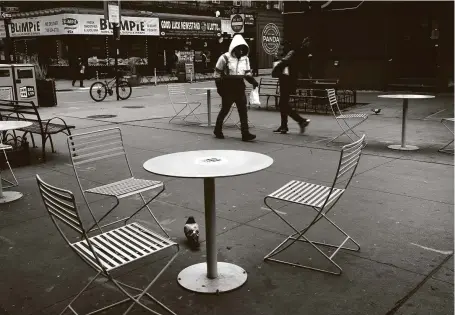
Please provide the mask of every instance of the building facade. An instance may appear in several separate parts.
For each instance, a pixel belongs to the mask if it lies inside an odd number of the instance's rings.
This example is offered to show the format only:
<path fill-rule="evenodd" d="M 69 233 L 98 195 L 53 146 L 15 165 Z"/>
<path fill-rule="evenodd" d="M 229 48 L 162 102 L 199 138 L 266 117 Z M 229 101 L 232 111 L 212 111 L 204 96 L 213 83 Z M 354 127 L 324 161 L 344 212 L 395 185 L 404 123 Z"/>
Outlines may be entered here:
<path fill-rule="evenodd" d="M 327 5 L 328 2 L 322 2 L 309 8 L 308 2 L 289 1 L 284 4 L 284 24 L 286 39 L 298 41 L 311 34 L 314 44 L 315 72 L 314 77 L 339 78 L 342 85 L 362 89 L 384 89 L 389 84 L 402 79 L 412 79 L 417 82 L 432 81 L 442 89 L 447 88 L 449 81 L 453 82 L 454 60 L 454 3 L 438 1 L 410 2 L 394 2 L 356 1 L 350 2 L 334 1 Z M 287 31 L 299 28 L 299 32 Z"/>
<path fill-rule="evenodd" d="M 229 36 L 237 31 L 243 34 L 251 48 L 251 58 L 256 68 L 271 68 L 273 56 L 277 51 L 277 44 L 283 36 L 282 2 L 226 1 L 122 1 L 121 6 L 122 19 L 120 41 L 115 42 L 111 25 L 104 17 L 103 2 L 99 1 L 83 2 L 17 2 L 17 12 L 12 14 L 11 19 L 8 23 L 12 54 L 16 62 L 32 62 L 48 65 L 48 75 L 57 78 L 71 77 L 71 68 L 79 57 L 85 61 L 91 76 L 96 72 L 109 72 L 113 70 L 115 50 L 118 46 L 120 68 L 131 69 L 132 64 L 139 73 L 151 75 L 156 71 L 170 72 L 175 66 L 176 59 L 191 58 L 197 72 L 213 71 L 214 64 L 219 55 L 226 50 Z M 232 26 L 231 18 L 237 14 L 243 26 L 241 30 Z M 5 37 L 5 32 L 0 29 L 0 37 Z M 0 59 L 5 61 L 5 56 L 0 54 Z"/>

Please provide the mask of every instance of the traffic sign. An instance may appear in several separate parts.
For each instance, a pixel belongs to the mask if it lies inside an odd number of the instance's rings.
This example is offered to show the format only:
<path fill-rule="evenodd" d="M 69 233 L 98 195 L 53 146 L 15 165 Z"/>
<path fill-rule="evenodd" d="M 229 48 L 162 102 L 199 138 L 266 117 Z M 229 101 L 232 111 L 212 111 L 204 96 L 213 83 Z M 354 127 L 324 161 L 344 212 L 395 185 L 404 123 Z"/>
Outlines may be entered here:
<path fill-rule="evenodd" d="M 231 15 L 231 26 L 232 30 L 236 33 L 243 33 L 244 31 L 244 14 L 234 14 L 236 15 Z"/>

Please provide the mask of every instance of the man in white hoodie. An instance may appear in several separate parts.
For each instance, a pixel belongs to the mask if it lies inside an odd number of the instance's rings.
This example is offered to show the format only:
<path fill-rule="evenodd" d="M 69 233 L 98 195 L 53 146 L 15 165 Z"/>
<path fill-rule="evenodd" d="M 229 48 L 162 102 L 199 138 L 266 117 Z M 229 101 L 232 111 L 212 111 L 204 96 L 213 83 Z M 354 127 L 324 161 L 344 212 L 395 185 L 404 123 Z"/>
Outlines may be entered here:
<path fill-rule="evenodd" d="M 223 139 L 224 137 L 222 130 L 223 123 L 231 108 L 233 103 L 235 103 L 239 114 L 241 126 L 242 140 L 247 141 L 253 140 L 257 137 L 249 132 L 247 108 L 247 101 L 245 93 L 245 85 L 244 80 L 247 80 L 255 88 L 259 85 L 252 75 L 249 58 L 248 59 L 249 47 L 244 39 L 240 34 L 236 34 L 233 38 L 228 52 L 220 56 L 217 62 L 214 74 L 219 93 L 222 98 L 222 107 L 218 115 L 214 132 L 216 138 Z"/>

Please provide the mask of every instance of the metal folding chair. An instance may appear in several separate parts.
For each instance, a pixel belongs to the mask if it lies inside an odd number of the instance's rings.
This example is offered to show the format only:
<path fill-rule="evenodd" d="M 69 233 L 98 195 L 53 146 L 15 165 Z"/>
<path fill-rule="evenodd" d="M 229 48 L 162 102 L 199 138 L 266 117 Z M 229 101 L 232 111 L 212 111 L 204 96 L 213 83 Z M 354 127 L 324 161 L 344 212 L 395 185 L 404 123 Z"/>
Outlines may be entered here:
<path fill-rule="evenodd" d="M 342 114 L 342 113 L 338 105 L 335 89 L 326 89 L 329 101 L 329 104 L 333 114 L 338 124 L 343 131 L 343 132 L 326 143 L 327 145 L 335 140 L 344 134 L 349 137 L 351 141 L 355 140 L 350 136 L 348 132 L 350 132 L 354 135 L 359 139 L 361 136 L 357 135 L 353 129 L 368 119 L 368 114 Z M 357 120 L 357 122 L 353 125 L 348 124 L 347 120 Z"/>
<path fill-rule="evenodd" d="M 149 203 L 155 199 L 165 190 L 165 186 L 163 182 L 159 181 L 139 179 L 134 177 L 126 152 L 124 148 L 122 134 L 120 128 L 113 128 L 84 133 L 71 135 L 67 137 L 67 141 L 72 165 L 85 202 L 94 221 L 94 225 L 87 230 L 90 231 L 96 227 L 102 231 L 102 228 L 110 225 L 129 220 L 143 209 L 146 208 L 154 220 L 163 232 L 169 237 L 167 233 L 161 225 L 149 207 Z M 82 165 L 87 166 L 87 164 L 103 160 L 103 162 L 114 158 L 120 159 L 125 165 L 116 165 L 117 168 L 128 169 L 130 177 L 123 179 L 104 185 L 88 189 L 83 188 L 79 175 L 78 167 Z M 100 222 L 108 216 L 119 204 L 121 199 L 139 194 L 144 205 L 129 216 L 123 218 L 107 224 L 100 226 Z M 107 196 L 115 198 L 116 204 L 99 219 L 96 219 L 86 195 L 87 193 Z M 154 189 L 160 189 L 158 193 L 152 198 L 146 201 L 142 193 Z"/>
<path fill-rule="evenodd" d="M 454 136 L 454 134 L 453 127 L 451 130 L 447 124 L 450 122 L 454 123 L 454 118 L 443 118 L 441 121 L 442 124 L 449 130 L 452 135 L 453 136 Z M 454 142 L 454 139 L 452 137 L 452 140 L 444 146 L 437 151 L 447 153 L 454 154 L 454 149 L 445 149 Z"/>
<path fill-rule="evenodd" d="M 181 112 L 187 108 L 189 109 L 189 113 L 185 116 L 181 119 L 184 121 L 188 116 L 193 115 L 199 123 L 200 119 L 193 112 L 201 106 L 201 102 L 190 102 L 188 99 L 185 88 L 185 84 L 168 84 L 167 86 L 169 98 L 176 114 L 169 120 L 169 124 L 174 118 L 178 117 Z M 183 105 L 183 107 L 178 111 L 175 107 Z M 192 105 L 196 105 L 193 109 Z"/>
<path fill-rule="evenodd" d="M 39 190 L 44 204 L 54 224 L 68 245 L 81 259 L 97 272 L 89 282 L 63 310 L 60 315 L 69 310 L 74 314 L 80 314 L 72 307 L 75 302 L 90 286 L 98 277 L 103 277 L 113 284 L 127 298 L 91 312 L 88 314 L 96 314 L 124 303 L 131 302 L 130 306 L 123 314 L 129 313 L 135 304 L 154 314 L 160 314 L 139 301 L 146 296 L 169 313 L 174 315 L 176 314 L 160 302 L 148 292 L 151 287 L 174 260 L 180 251 L 178 244 L 134 222 L 97 235 L 89 236 L 89 231 L 84 227 L 72 192 L 47 184 L 36 174 Z M 113 273 L 126 265 L 155 254 L 171 247 L 176 247 L 176 252 L 163 268 L 145 288 L 141 289 L 119 281 L 114 277 Z M 78 240 L 73 242 L 68 229 L 76 233 Z M 130 293 L 135 291 L 140 293 Z"/>
<path fill-rule="evenodd" d="M 295 232 L 289 236 L 271 252 L 264 257 L 265 261 L 269 260 L 285 264 L 314 270 L 337 275 L 341 274 L 342 269 L 333 259 L 340 249 L 355 251 L 359 251 L 361 246 L 350 236 L 330 219 L 326 216 L 344 193 L 354 175 L 361 156 L 362 150 L 366 144 L 365 139 L 365 134 L 360 139 L 350 144 L 343 146 L 341 152 L 337 170 L 332 186 L 326 186 L 295 180 L 289 182 L 264 198 L 265 205 L 270 209 L 291 228 Z M 315 266 L 309 266 L 271 258 L 284 251 L 297 241 L 308 243 L 315 249 L 338 270 L 337 272 L 327 269 L 316 268 Z M 267 202 L 269 199 L 273 199 L 310 207 L 316 211 L 316 215 L 312 221 L 303 229 L 299 229 L 292 224 L 283 217 L 280 212 L 272 208 Z M 328 221 L 335 229 L 343 234 L 345 238 L 340 245 L 334 245 L 323 242 L 310 240 L 306 235 L 311 228 L 314 228 L 321 219 Z M 322 251 L 323 246 L 335 249 L 330 256 Z M 353 242 L 355 248 L 343 246 L 349 241 Z M 327 234 L 327 229 L 323 231 Z"/>

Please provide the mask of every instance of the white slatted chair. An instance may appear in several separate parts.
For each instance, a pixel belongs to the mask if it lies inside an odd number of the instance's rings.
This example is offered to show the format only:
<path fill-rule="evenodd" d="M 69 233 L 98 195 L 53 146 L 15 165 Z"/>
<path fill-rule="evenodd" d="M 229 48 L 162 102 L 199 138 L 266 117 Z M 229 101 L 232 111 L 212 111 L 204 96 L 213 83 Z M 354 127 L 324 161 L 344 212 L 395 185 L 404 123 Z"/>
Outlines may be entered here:
<path fill-rule="evenodd" d="M 452 138 L 454 135 L 453 126 L 452 129 L 448 126 L 448 123 L 452 123 L 453 124 L 455 120 L 454 118 L 443 118 L 441 121 L 442 124 L 449 130 L 452 135 Z M 454 141 L 453 137 L 452 139 L 452 140 L 444 146 L 439 149 L 438 152 L 442 152 L 447 153 L 454 154 L 454 149 L 447 149 L 447 147 L 451 145 Z"/>
<path fill-rule="evenodd" d="M 84 227 L 72 192 L 49 185 L 36 175 L 39 190 L 44 204 L 54 224 L 71 249 L 90 267 L 95 270 L 96 274 L 89 282 L 64 309 L 60 314 L 64 314 L 68 309 L 74 314 L 78 314 L 73 305 L 78 298 L 83 294 L 98 277 L 104 277 L 116 287 L 120 293 L 124 294 L 126 298 L 122 300 L 89 313 L 94 314 L 99 313 L 124 303 L 131 303 L 129 307 L 123 314 L 128 314 L 135 304 L 154 314 L 160 314 L 144 304 L 140 300 L 146 296 L 169 313 L 174 315 L 176 314 L 160 302 L 148 292 L 152 286 L 179 254 L 179 245 L 172 241 L 136 223 L 132 223 L 97 235 L 89 236 L 89 231 Z M 142 289 L 120 282 L 112 274 L 126 265 L 153 255 L 172 247 L 176 248 L 176 252 L 164 267 L 146 287 Z M 78 237 L 77 241 L 71 242 L 72 237 L 68 230 L 73 230 Z"/>
<path fill-rule="evenodd" d="M 149 204 L 161 194 L 165 189 L 164 183 L 160 181 L 140 179 L 134 177 L 123 143 L 122 133 L 119 127 L 78 134 L 74 134 L 67 137 L 67 141 L 72 165 L 81 191 L 86 204 L 94 221 L 93 225 L 89 231 L 96 227 L 102 231 L 103 227 L 122 222 L 126 223 L 143 209 L 146 208 L 154 220 L 163 232 L 169 237 L 167 233 L 161 225 L 151 210 Z M 115 167 L 122 167 L 129 172 L 130 177 L 112 182 L 108 184 L 88 189 L 84 188 L 81 182 L 78 169 L 82 165 L 86 166 L 97 161 L 103 161 L 107 166 L 107 160 L 115 158 L 119 159 L 125 164 Z M 101 221 L 105 219 L 119 204 L 121 199 L 133 196 L 139 194 L 143 204 L 139 209 L 129 216 L 104 225 L 100 225 Z M 87 198 L 87 193 L 108 196 L 114 198 L 116 202 L 114 206 L 103 215 L 100 219 L 96 219 Z M 153 189 L 159 189 L 158 193 L 152 198 L 146 201 L 142 193 Z"/>
<path fill-rule="evenodd" d="M 361 156 L 362 150 L 366 144 L 365 139 L 365 134 L 360 139 L 350 144 L 343 146 L 341 152 L 337 171 L 332 186 L 326 186 L 295 180 L 291 181 L 277 190 L 265 197 L 264 202 L 266 206 L 289 226 L 293 229 L 294 233 L 289 236 L 271 252 L 264 257 L 265 261 L 269 260 L 294 266 L 338 275 L 342 272 L 341 268 L 333 259 L 340 249 L 355 251 L 359 251 L 360 247 L 358 243 L 330 219 L 327 217 L 327 213 L 331 210 L 344 193 L 354 175 Z M 290 247 L 298 241 L 308 243 L 315 249 L 327 260 L 335 267 L 336 271 L 309 266 L 271 258 Z M 304 229 L 299 229 L 286 220 L 278 211 L 272 208 L 267 202 L 270 199 L 277 200 L 300 205 L 310 207 L 317 213 L 314 218 Z M 311 229 L 315 229 L 316 225 L 321 219 L 325 219 L 337 230 L 343 234 L 345 238 L 340 245 L 334 245 L 323 242 L 310 240 L 306 234 Z M 336 249 L 330 256 L 322 251 L 323 246 L 330 247 Z M 344 246 L 350 240 L 355 248 Z M 322 233 L 328 233 L 325 229 Z"/>
<path fill-rule="evenodd" d="M 338 105 L 335 89 L 326 89 L 328 97 L 330 107 L 335 118 L 338 124 L 343 131 L 343 132 L 326 143 L 327 145 L 335 140 L 345 134 L 349 137 L 351 141 L 355 140 L 349 135 L 349 131 L 359 139 L 361 136 L 357 135 L 353 129 L 368 119 L 368 114 L 342 114 L 342 113 Z M 353 121 L 357 121 L 351 126 L 347 121 Z"/>
<path fill-rule="evenodd" d="M 187 108 L 189 109 L 189 113 L 182 118 L 182 122 L 191 115 L 195 117 L 198 122 L 200 122 L 200 120 L 194 112 L 196 110 L 201 106 L 201 102 L 189 102 L 185 88 L 185 84 L 168 84 L 167 86 L 169 98 L 173 107 L 175 114 L 169 121 L 169 123 L 174 119 L 179 116 L 180 113 Z M 182 107 L 179 111 L 176 109 Z"/>

